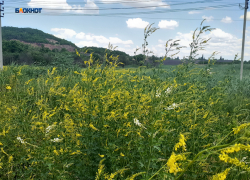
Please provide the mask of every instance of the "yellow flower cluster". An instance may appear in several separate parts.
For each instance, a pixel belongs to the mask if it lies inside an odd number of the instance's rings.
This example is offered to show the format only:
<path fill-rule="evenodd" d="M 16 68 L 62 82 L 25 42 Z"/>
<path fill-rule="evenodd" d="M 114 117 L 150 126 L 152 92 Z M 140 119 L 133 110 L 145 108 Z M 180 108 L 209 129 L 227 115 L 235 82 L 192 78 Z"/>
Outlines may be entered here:
<path fill-rule="evenodd" d="M 186 150 L 185 146 L 186 147 L 185 139 L 186 140 L 183 134 L 180 134 L 180 138 L 178 143 L 176 144 L 174 148 L 175 148 L 175 150 L 176 152 L 178 148 L 181 147 L 182 147 L 185 152 Z"/>
<path fill-rule="evenodd" d="M 10 90 L 12 88 L 10 86 L 6 86 L 6 89 Z"/>
<path fill-rule="evenodd" d="M 238 134 L 241 130 L 248 126 L 250 126 L 250 123 L 247 123 L 243 124 L 236 128 L 233 128 L 234 134 Z"/>
<path fill-rule="evenodd" d="M 96 176 L 95 180 L 101 179 L 100 178 L 100 177 L 104 169 L 104 165 L 102 164 L 105 159 L 102 159 L 99 164 L 98 171 L 96 174 Z"/>
<path fill-rule="evenodd" d="M 91 122 L 89 125 L 93 130 L 98 131 L 99 131 Z"/>
<path fill-rule="evenodd" d="M 236 144 L 232 146 L 224 149 L 222 150 L 221 151 L 222 154 L 219 155 L 220 160 L 225 162 L 228 163 L 233 164 L 244 169 L 248 171 L 250 171 L 250 167 L 249 167 L 243 162 L 239 161 L 236 157 L 234 158 L 229 157 L 227 154 L 233 153 L 235 152 L 239 152 L 241 150 L 250 151 L 250 147 L 249 143 L 248 145 L 238 144 Z"/>
<path fill-rule="evenodd" d="M 232 146 L 224 149 L 220 152 L 225 153 L 232 153 L 237 152 L 241 150 L 250 151 L 250 145 L 249 144 L 247 145 L 240 144 L 236 144 Z"/>
<path fill-rule="evenodd" d="M 245 170 L 250 172 L 250 167 L 248 167 L 245 163 L 240 161 L 235 157 L 234 159 L 228 156 L 227 154 L 223 153 L 219 155 L 220 160 L 225 162 L 228 163 L 233 164 L 244 169 L 245 169 Z"/>
<path fill-rule="evenodd" d="M 212 177 L 212 180 L 225 180 L 227 175 L 230 170 L 230 168 L 227 168 L 226 170 L 221 173 L 217 174 Z"/>
<path fill-rule="evenodd" d="M 174 173 L 176 176 L 176 173 L 182 171 L 182 170 L 177 163 L 178 160 L 185 160 L 186 158 L 185 156 L 181 154 L 177 155 L 173 152 L 169 159 L 167 163 L 167 165 L 169 169 L 170 174 L 171 173 Z"/>

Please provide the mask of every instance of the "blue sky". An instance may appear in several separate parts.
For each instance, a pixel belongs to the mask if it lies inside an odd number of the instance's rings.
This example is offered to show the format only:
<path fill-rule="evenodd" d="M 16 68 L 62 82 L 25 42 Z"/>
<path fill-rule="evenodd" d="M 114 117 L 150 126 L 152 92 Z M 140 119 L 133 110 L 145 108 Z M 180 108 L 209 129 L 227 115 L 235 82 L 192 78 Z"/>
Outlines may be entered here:
<path fill-rule="evenodd" d="M 155 56 L 164 56 L 166 52 L 165 47 L 166 41 L 170 39 L 176 40 L 179 39 L 180 46 L 185 46 L 178 55 L 181 59 L 185 56 L 189 56 L 190 50 L 189 44 L 192 42 L 192 34 L 195 29 L 200 26 L 201 21 L 206 17 L 206 21 L 202 24 L 216 29 L 211 32 L 204 33 L 201 38 L 211 38 L 204 51 L 198 51 L 198 58 L 203 54 L 207 58 L 215 51 L 221 52 L 215 57 L 218 58 L 221 56 L 226 59 L 232 60 L 237 53 L 241 55 L 244 10 L 239 9 L 239 2 L 243 7 L 245 0 L 201 0 L 197 1 L 191 0 L 177 0 L 173 1 L 163 0 L 6 0 L 4 3 L 4 18 L 2 18 L 2 26 L 25 27 L 35 28 L 56 36 L 70 41 L 74 43 L 79 47 L 89 46 L 103 47 L 107 49 L 109 42 L 114 46 L 119 46 L 115 48 L 133 56 L 136 48 L 141 48 L 136 54 L 142 53 L 142 45 L 144 41 L 144 28 L 149 24 L 155 23 L 151 27 L 160 28 L 147 38 L 148 46 L 148 50 L 153 52 Z M 246 31 L 245 52 L 244 60 L 250 60 L 250 25 L 248 24 L 250 19 L 250 12 L 247 15 Z M 30 13 L 15 13 L 15 8 L 43 8 L 40 14 Z"/>

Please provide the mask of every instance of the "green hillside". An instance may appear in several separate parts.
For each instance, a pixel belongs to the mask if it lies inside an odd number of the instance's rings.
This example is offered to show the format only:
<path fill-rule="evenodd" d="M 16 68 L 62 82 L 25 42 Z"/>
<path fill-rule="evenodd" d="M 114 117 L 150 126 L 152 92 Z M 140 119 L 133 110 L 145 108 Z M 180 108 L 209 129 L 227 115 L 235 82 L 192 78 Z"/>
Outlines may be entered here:
<path fill-rule="evenodd" d="M 57 41 L 61 45 L 69 45 L 74 47 L 77 48 L 77 46 L 73 43 L 69 41 L 55 37 L 54 35 L 49 34 L 37 29 L 27 28 L 9 27 L 2 27 L 2 36 L 3 40 L 8 40 L 15 39 L 31 43 L 43 43 L 52 44 L 54 43 L 50 43 L 47 39 L 51 39 Z"/>
<path fill-rule="evenodd" d="M 2 28 L 3 52 L 4 65 L 8 65 L 12 63 L 21 64 L 25 64 L 48 65 L 57 66 L 57 65 L 69 67 L 69 64 L 75 64 L 85 68 L 84 61 L 89 60 L 90 53 L 93 53 L 94 64 L 98 63 L 103 65 L 106 53 L 108 54 L 108 59 L 112 54 L 113 58 L 119 55 L 118 62 L 125 64 L 120 66 L 129 65 L 142 65 L 143 55 L 139 54 L 135 56 L 131 56 L 121 51 L 116 50 L 112 51 L 106 51 L 106 48 L 94 47 L 87 47 L 79 48 L 73 43 L 64 39 L 58 38 L 53 35 L 49 34 L 37 29 L 27 28 L 22 28 L 6 26 Z M 69 52 L 64 48 L 60 50 L 56 49 L 51 50 L 48 48 L 43 46 L 41 47 L 33 47 L 30 45 L 24 45 L 23 43 L 16 41 L 9 41 L 15 39 L 29 43 L 41 43 L 55 45 L 69 45 L 78 50 L 82 55 L 81 57 L 76 56 L 75 52 Z M 49 39 L 57 41 L 56 43 L 52 43 L 46 39 Z M 154 56 L 152 60 L 160 60 L 160 58 Z M 82 53 L 88 50 L 87 55 Z"/>

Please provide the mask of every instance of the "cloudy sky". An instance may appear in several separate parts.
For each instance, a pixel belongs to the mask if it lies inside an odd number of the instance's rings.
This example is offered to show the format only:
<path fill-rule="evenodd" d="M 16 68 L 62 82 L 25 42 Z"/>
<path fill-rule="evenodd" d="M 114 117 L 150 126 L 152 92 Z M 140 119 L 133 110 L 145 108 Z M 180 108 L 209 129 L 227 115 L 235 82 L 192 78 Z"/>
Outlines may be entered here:
<path fill-rule="evenodd" d="M 89 47 L 94 46 L 107 48 L 109 42 L 119 50 L 125 52 L 130 55 L 134 55 L 136 48 L 141 48 L 136 54 L 142 53 L 142 45 L 144 42 L 144 30 L 146 26 L 154 23 L 152 27 L 159 28 L 147 38 L 148 46 L 148 50 L 153 52 L 155 56 L 165 56 L 165 45 L 168 39 L 180 40 L 180 45 L 185 46 L 178 55 L 181 59 L 185 56 L 189 56 L 190 50 L 189 44 L 192 42 L 192 35 L 195 29 L 200 26 L 201 20 L 206 19 L 203 26 L 209 26 L 216 29 L 210 32 L 205 33 L 200 37 L 205 38 L 211 38 L 204 51 L 198 52 L 199 57 L 203 54 L 207 59 L 214 51 L 221 52 L 215 57 L 218 58 L 221 56 L 226 59 L 233 60 L 236 54 L 241 55 L 242 38 L 243 28 L 243 20 L 244 10 L 239 9 L 239 2 L 244 7 L 244 0 L 176 0 L 172 1 L 164 0 L 5 0 L 4 5 L 4 18 L 2 18 L 2 26 L 25 27 L 35 28 L 56 36 L 70 41 L 74 43 L 79 47 Z M 250 60 L 250 27 L 249 23 L 250 17 L 250 11 L 247 15 L 246 31 L 245 52 L 244 60 Z M 43 8 L 40 14 L 30 13 L 15 13 L 15 8 Z"/>

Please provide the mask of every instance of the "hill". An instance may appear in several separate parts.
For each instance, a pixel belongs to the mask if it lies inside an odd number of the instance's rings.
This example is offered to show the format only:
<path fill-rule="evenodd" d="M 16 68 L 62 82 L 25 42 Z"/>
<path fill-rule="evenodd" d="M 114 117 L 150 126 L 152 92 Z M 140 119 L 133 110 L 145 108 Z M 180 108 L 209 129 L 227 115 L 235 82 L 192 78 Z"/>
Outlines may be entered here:
<path fill-rule="evenodd" d="M 3 52 L 4 65 L 7 65 L 13 62 L 19 64 L 28 64 L 47 65 L 54 61 L 53 65 L 58 64 L 54 57 L 62 57 L 66 63 L 68 57 L 70 57 L 74 58 L 74 63 L 79 65 L 84 66 L 82 59 L 88 60 L 90 53 L 93 53 L 94 62 L 99 61 L 99 63 L 102 63 L 106 53 L 104 48 L 93 47 L 89 47 L 79 48 L 73 43 L 64 39 L 58 38 L 53 35 L 49 34 L 37 29 L 12 27 L 6 26 L 2 28 Z M 115 56 L 119 55 L 119 61 L 127 65 L 132 63 L 132 57 L 125 53 L 120 51 L 113 51 L 112 54 L 109 50 L 108 56 L 112 55 Z M 81 58 L 77 57 L 75 53 L 75 48 L 82 54 Z M 88 55 L 83 53 L 89 48 Z M 64 54 L 70 53 L 68 56 Z"/>
<path fill-rule="evenodd" d="M 49 34 L 37 29 L 28 28 L 24 28 L 12 27 L 4 26 L 6 27 L 2 27 L 2 34 L 3 40 L 10 40 L 14 39 L 30 43 L 41 43 L 52 44 L 65 45 L 69 45 L 76 48 L 78 47 L 73 43 L 69 41 L 56 37 L 53 35 Z"/>
<path fill-rule="evenodd" d="M 22 28 L 6 26 L 2 28 L 3 52 L 4 65 L 7 65 L 13 62 L 20 64 L 52 65 L 54 66 L 59 65 L 68 67 L 71 63 L 76 64 L 85 67 L 83 61 L 89 60 L 90 53 L 93 53 L 93 57 L 94 63 L 98 63 L 100 64 L 104 63 L 104 58 L 107 52 L 109 58 L 112 54 L 114 58 L 119 54 L 118 62 L 121 62 L 125 65 L 143 65 L 143 55 L 139 54 L 135 56 L 131 56 L 121 51 L 116 50 L 112 51 L 106 51 L 106 48 L 96 47 L 87 47 L 79 48 L 73 43 L 64 39 L 58 38 L 51 34 L 49 34 L 37 29 L 27 28 Z M 148 64 L 149 65 L 157 66 L 158 65 L 157 61 L 162 59 L 160 57 L 152 56 L 147 59 L 144 65 Z M 172 59 L 168 58 L 164 61 L 164 65 L 177 65 L 183 63 L 178 59 Z M 76 48 L 80 54 L 82 54 L 80 58 L 74 53 Z M 222 61 L 224 62 L 217 62 L 221 64 L 232 62 Z M 198 62 L 195 63 L 207 63 L 206 61 Z M 87 54 L 83 53 L 88 50 Z"/>

